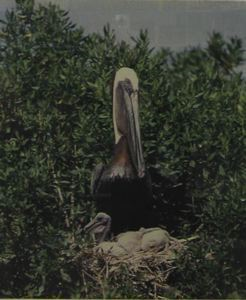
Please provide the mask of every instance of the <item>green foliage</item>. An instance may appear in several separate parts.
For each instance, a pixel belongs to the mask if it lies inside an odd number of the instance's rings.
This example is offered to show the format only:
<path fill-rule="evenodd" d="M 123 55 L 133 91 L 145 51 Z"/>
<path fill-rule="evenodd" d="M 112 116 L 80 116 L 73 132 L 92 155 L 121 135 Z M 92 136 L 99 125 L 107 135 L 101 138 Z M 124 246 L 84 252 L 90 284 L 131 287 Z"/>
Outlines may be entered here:
<path fill-rule="evenodd" d="M 34 0 L 18 1 L 16 11 L 8 11 L 0 35 L 0 216 L 0 295 L 6 297 L 81 297 L 85 296 L 76 267 L 69 263 L 85 241 L 80 229 L 95 210 L 89 188 L 91 172 L 97 163 L 109 161 L 113 147 L 112 106 L 112 82 L 115 71 L 122 66 L 135 68 L 140 80 L 140 113 L 145 159 L 153 180 L 154 206 L 161 223 L 180 236 L 190 234 L 199 226 L 200 241 L 191 246 L 186 254 L 180 257 L 177 270 L 173 275 L 173 284 L 188 297 L 225 297 L 229 294 L 241 293 L 245 279 L 245 234 L 246 230 L 245 187 L 245 136 L 246 96 L 245 81 L 235 68 L 243 61 L 241 40 L 235 37 L 227 41 L 217 32 L 211 36 L 206 49 L 194 48 L 176 54 L 164 49 L 156 51 L 150 48 L 147 33 L 142 31 L 132 47 L 124 42 L 118 43 L 109 27 L 105 27 L 102 34 L 85 35 L 83 31 L 70 22 L 66 12 L 53 5 L 34 7 Z M 98 297 L 136 297 L 126 283 L 125 288 L 119 291 L 120 282 L 108 281 Z M 206 259 L 211 253 L 213 260 Z M 122 274 L 123 281 L 127 274 Z"/>

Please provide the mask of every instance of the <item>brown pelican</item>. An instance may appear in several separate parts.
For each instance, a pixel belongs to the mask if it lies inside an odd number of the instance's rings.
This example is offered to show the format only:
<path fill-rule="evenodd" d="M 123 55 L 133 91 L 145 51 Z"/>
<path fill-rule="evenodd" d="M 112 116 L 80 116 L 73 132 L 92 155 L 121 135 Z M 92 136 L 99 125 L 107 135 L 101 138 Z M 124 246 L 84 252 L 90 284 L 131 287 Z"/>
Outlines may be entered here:
<path fill-rule="evenodd" d="M 141 228 L 137 231 L 130 231 L 122 233 L 117 236 L 114 241 L 106 241 L 109 237 L 111 226 L 111 217 L 105 213 L 101 212 L 96 215 L 96 216 L 90 223 L 85 226 L 85 231 L 92 233 L 95 237 L 96 241 L 98 244 L 95 249 L 95 250 L 106 254 L 110 254 L 114 256 L 131 255 L 139 251 L 147 251 L 151 250 L 154 251 L 158 251 L 164 248 L 169 245 L 170 241 L 175 239 L 171 237 L 167 231 L 163 229 L 159 228 Z"/>
<path fill-rule="evenodd" d="M 129 229 L 137 229 L 141 226 L 148 226 L 148 216 L 151 206 L 152 193 L 150 179 L 146 171 L 143 155 L 140 132 L 138 104 L 138 79 L 134 70 L 129 68 L 124 67 L 116 72 L 113 89 L 113 120 L 115 139 L 114 155 L 110 163 L 105 166 L 101 164 L 96 167 L 92 179 L 91 189 L 97 204 L 98 210 L 108 213 L 112 218 L 112 232 L 117 233 Z"/>

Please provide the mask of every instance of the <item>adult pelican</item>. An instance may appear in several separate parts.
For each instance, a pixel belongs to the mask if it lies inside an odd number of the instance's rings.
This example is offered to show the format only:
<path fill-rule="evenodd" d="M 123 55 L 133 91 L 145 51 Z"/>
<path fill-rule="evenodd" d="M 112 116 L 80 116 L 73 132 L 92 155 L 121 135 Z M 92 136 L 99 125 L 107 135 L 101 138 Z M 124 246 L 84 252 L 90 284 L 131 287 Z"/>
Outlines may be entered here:
<path fill-rule="evenodd" d="M 116 73 L 113 88 L 113 120 L 115 139 L 114 155 L 110 163 L 106 166 L 101 164 L 96 167 L 92 177 L 92 192 L 96 201 L 98 210 L 109 214 L 112 218 L 112 232 L 117 233 L 126 230 L 135 230 L 142 226 L 149 226 L 148 216 L 151 208 L 152 191 L 150 178 L 146 170 L 143 155 L 141 140 L 139 120 L 138 97 L 138 78 L 134 70 L 125 67 L 120 69 Z"/>

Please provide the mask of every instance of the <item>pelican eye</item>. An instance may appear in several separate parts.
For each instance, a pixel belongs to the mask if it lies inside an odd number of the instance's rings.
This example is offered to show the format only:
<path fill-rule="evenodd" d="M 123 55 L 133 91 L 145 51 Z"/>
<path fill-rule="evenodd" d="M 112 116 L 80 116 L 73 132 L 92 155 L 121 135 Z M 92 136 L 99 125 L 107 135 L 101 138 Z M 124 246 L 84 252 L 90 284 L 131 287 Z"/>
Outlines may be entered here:
<path fill-rule="evenodd" d="M 99 217 L 98 216 L 97 221 L 101 222 L 105 220 L 104 219 L 103 217 Z"/>

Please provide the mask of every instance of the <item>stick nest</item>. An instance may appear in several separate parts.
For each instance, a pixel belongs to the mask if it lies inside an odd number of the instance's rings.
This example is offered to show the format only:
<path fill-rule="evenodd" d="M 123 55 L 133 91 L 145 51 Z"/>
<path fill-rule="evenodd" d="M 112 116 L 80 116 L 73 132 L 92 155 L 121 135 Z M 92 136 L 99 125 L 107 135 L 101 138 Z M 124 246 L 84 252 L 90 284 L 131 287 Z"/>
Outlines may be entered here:
<path fill-rule="evenodd" d="M 132 255 L 126 255 L 119 257 L 115 257 L 108 254 L 100 253 L 95 252 L 93 247 L 86 247 L 82 249 L 74 259 L 81 275 L 83 286 L 86 294 L 91 293 L 91 289 L 104 289 L 106 281 L 108 285 L 112 285 L 117 291 L 117 288 L 122 289 L 124 284 L 125 288 L 130 285 L 130 290 L 140 297 L 157 298 L 161 299 L 164 295 L 168 295 L 173 298 L 182 298 L 178 291 L 170 287 L 167 283 L 168 278 L 175 268 L 175 262 L 177 255 L 183 251 L 187 247 L 186 244 L 188 240 L 182 240 L 172 239 L 167 247 L 159 251 L 141 251 L 137 252 Z M 109 296 L 102 293 L 102 296 L 108 298 Z M 117 294 L 112 296 L 116 298 Z"/>

